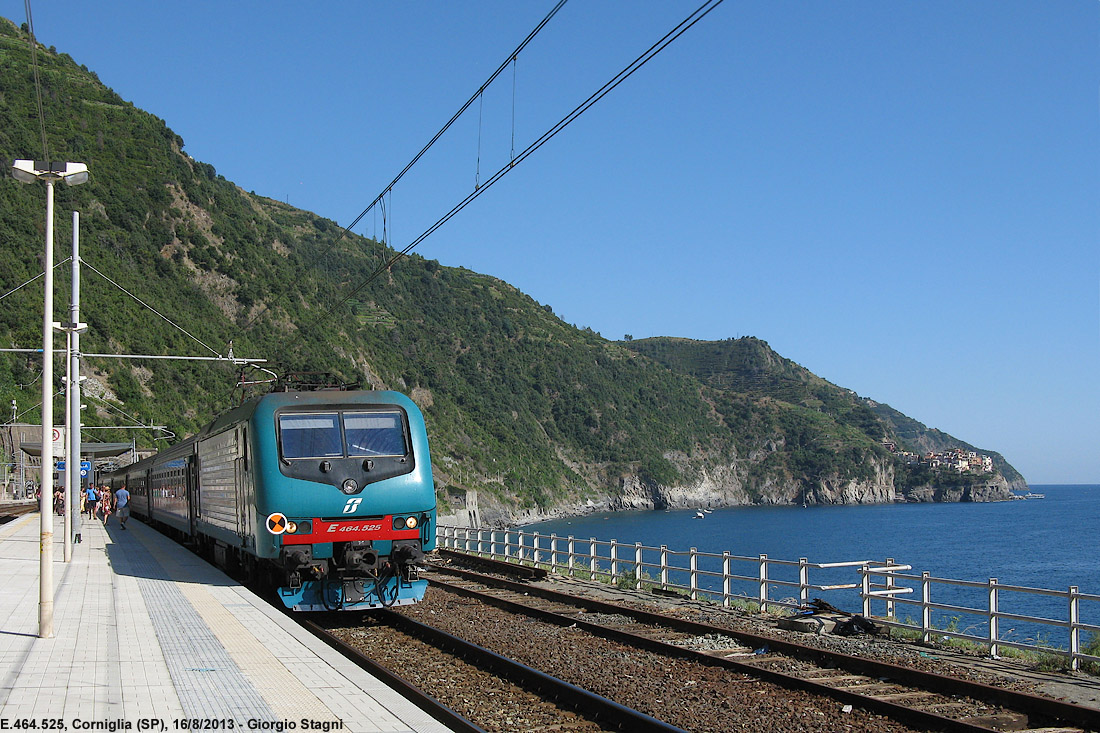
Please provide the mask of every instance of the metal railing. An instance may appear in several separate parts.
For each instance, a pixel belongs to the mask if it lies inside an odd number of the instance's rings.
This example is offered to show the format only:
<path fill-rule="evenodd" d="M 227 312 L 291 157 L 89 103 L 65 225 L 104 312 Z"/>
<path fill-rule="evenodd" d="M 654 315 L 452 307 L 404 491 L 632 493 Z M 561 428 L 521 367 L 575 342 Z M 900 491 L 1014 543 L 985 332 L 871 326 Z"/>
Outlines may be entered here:
<path fill-rule="evenodd" d="M 584 539 L 516 530 L 495 530 L 441 525 L 437 529 L 437 546 L 483 557 L 533 565 L 557 573 L 641 589 L 646 587 L 681 593 L 694 600 L 711 600 L 725 607 L 746 603 L 762 611 L 805 608 L 814 594 L 846 593 L 861 600 L 863 616 L 872 617 L 874 609 L 882 611 L 875 621 L 887 626 L 918 632 L 926 643 L 935 637 L 964 640 L 988 647 L 990 655 L 998 657 L 1002 646 L 1067 657 L 1071 668 L 1077 671 L 1083 661 L 1100 663 L 1100 658 L 1082 652 L 1082 632 L 1100 634 L 1100 626 L 1082 622 L 1082 602 L 1096 602 L 1095 611 L 1100 615 L 1100 596 L 1080 593 L 1076 585 L 1062 591 L 1002 585 L 994 578 L 985 583 L 933 577 L 927 572 L 914 576 L 911 566 L 896 563 L 893 558 L 821 563 L 802 558 L 795 560 L 705 552 L 692 548 L 686 551 L 590 538 Z M 1067 616 L 1063 619 L 1009 612 L 1003 604 L 1006 594 L 1020 594 L 1064 599 Z M 1036 644 L 1001 637 L 1001 621 L 1014 621 L 1068 631 L 1068 649 L 1053 646 L 1040 638 Z M 933 601 L 933 587 L 937 585 L 984 591 L 985 604 L 970 606 Z M 919 621 L 898 621 L 898 606 L 919 608 Z M 979 617 L 984 633 L 971 633 L 972 628 L 959 628 L 960 617 Z"/>
<path fill-rule="evenodd" d="M 863 579 L 861 593 L 864 616 L 871 616 L 874 600 L 885 601 L 885 617 L 880 622 L 891 627 L 919 630 L 922 641 L 929 642 L 934 637 L 967 641 L 988 647 L 990 656 L 999 657 L 1002 647 L 1019 649 L 1069 658 L 1070 669 L 1078 670 L 1082 661 L 1100 663 L 1100 657 L 1084 653 L 1082 649 L 1083 632 L 1100 636 L 1100 625 L 1082 622 L 1082 603 L 1095 603 L 1093 610 L 1100 610 L 1100 595 L 1081 593 L 1078 586 L 1070 586 L 1066 591 L 1002 584 L 994 577 L 982 582 L 934 577 L 927 571 L 919 575 L 907 574 L 900 568 L 877 568 L 868 566 L 860 571 Z M 1004 638 L 1001 630 L 1003 621 L 1013 621 L 1066 632 L 1067 647 L 1053 647 L 1037 633 L 1035 643 Z M 1023 597 L 1037 597 L 1060 600 L 1059 606 L 1066 612 L 1064 619 L 1010 612 L 1006 600 L 1020 605 Z M 984 601 L 971 606 L 933 601 L 933 589 L 937 586 L 965 589 L 984 597 Z M 919 621 L 901 622 L 897 620 L 897 605 L 914 607 L 919 615 Z M 984 628 L 984 633 L 971 633 L 972 627 L 960 629 L 958 621 L 966 616 L 982 619 L 976 625 Z M 952 619 L 947 628 L 936 628 L 932 622 L 935 611 Z M 919 594 L 919 599 L 899 597 L 909 593 Z"/>

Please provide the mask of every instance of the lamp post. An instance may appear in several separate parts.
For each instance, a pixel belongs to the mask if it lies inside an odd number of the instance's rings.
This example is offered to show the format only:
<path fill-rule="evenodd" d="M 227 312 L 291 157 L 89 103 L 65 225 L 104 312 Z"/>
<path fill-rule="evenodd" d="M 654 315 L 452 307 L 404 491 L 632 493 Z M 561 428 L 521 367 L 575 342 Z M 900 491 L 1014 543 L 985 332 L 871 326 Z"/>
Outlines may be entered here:
<path fill-rule="evenodd" d="M 13 165 L 12 174 L 18 180 L 25 183 L 45 182 L 47 189 L 47 204 L 45 236 L 43 345 L 43 379 L 40 517 L 40 581 L 39 638 L 53 638 L 53 625 L 54 601 L 52 564 L 53 518 L 52 514 L 53 428 L 53 258 L 54 183 L 64 180 L 67 185 L 77 185 L 88 181 L 87 165 L 80 163 L 16 160 Z"/>

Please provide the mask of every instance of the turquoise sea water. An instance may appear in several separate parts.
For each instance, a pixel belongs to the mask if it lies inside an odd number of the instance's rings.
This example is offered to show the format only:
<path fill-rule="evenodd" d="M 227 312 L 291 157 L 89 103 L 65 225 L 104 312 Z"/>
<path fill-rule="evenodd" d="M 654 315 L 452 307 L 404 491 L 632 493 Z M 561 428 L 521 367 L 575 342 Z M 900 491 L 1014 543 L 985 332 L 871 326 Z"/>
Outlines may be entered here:
<path fill-rule="evenodd" d="M 797 560 L 803 556 L 813 563 L 890 559 L 913 566 L 912 574 L 928 571 L 934 577 L 985 582 L 994 577 L 1001 584 L 1061 590 L 1075 584 L 1082 593 L 1100 594 L 1100 485 L 1034 485 L 1031 490 L 1047 498 L 993 503 L 896 504 L 859 506 L 741 507 L 714 510 L 703 519 L 695 519 L 695 511 L 645 511 L 598 514 L 531 525 L 524 530 L 556 535 L 653 546 L 667 545 L 674 552 L 696 547 L 699 551 L 749 556 L 768 555 L 770 559 Z M 1068 618 L 1065 599 L 1004 593 L 1001 600 L 1001 611 L 1059 619 Z M 933 601 L 984 608 L 988 592 L 934 585 Z M 1018 627 L 1018 637 L 1041 635 L 1059 637 L 1060 631 L 1002 621 L 1002 639 L 1007 628 Z M 1100 625 L 1100 603 L 1082 603 L 1082 621 Z M 827 594 L 813 593 L 850 610 L 859 610 L 858 598 L 840 596 L 840 604 Z M 908 613 L 919 619 L 918 610 L 898 607 L 899 619 Z M 735 567 L 734 572 L 750 576 L 756 572 L 746 565 Z M 811 574 L 811 583 L 833 582 L 833 578 Z M 977 621 L 964 616 L 959 623 L 964 628 Z"/>

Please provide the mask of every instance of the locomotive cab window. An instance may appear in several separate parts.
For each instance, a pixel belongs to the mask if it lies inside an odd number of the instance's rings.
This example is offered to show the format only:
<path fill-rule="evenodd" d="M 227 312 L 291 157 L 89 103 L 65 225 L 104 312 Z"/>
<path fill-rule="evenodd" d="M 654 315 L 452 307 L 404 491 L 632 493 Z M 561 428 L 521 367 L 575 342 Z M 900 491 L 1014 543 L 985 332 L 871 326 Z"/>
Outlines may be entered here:
<path fill-rule="evenodd" d="M 327 412 L 290 412 L 277 415 L 280 453 L 284 460 L 338 458 L 401 458 L 409 455 L 409 446 L 403 413 L 398 410 L 373 410 L 369 411 Z"/>
<path fill-rule="evenodd" d="M 290 413 L 279 416 L 280 443 L 282 456 L 287 459 L 337 457 L 343 457 L 341 431 L 337 413 Z"/>
<path fill-rule="evenodd" d="M 404 456 L 407 452 L 406 442 L 401 415 L 395 412 L 369 412 L 365 413 L 344 413 L 343 418 L 347 456 L 354 457 Z"/>

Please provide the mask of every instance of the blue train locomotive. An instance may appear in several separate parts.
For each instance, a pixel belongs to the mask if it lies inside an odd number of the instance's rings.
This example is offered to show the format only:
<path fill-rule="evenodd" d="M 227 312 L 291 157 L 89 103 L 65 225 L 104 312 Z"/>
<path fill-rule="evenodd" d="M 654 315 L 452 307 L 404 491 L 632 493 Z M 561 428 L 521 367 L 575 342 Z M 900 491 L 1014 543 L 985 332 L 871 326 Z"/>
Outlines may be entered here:
<path fill-rule="evenodd" d="M 106 480 L 114 491 L 125 483 L 131 494 L 131 514 L 183 538 L 221 566 L 275 583 L 284 605 L 295 610 L 365 609 L 414 603 L 422 599 L 428 582 L 418 579 L 416 564 L 435 544 L 436 505 L 427 437 L 422 413 L 406 395 L 387 391 L 327 391 L 275 392 L 251 400 L 213 421 L 196 435 L 153 456 L 114 472 Z"/>

